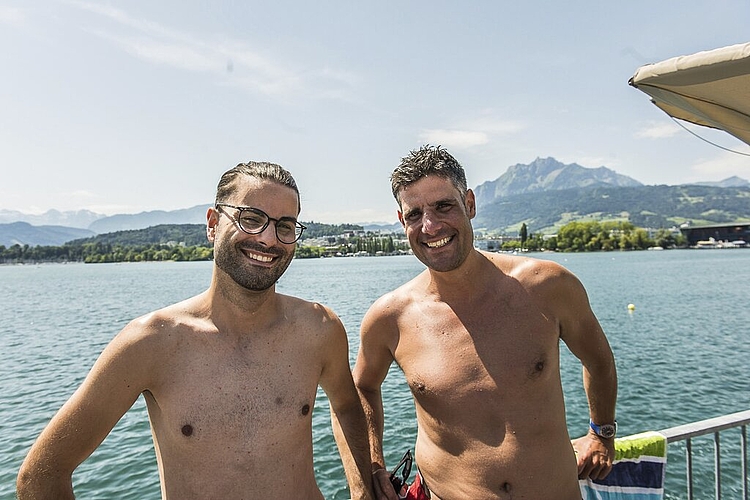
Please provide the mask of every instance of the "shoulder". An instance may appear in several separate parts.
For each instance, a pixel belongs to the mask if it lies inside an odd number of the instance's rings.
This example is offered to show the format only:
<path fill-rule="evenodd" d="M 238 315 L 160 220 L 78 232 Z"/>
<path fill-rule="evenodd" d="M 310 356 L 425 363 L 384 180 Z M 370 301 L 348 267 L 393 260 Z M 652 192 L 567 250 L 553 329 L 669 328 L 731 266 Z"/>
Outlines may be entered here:
<path fill-rule="evenodd" d="M 582 284 L 575 274 L 559 263 L 550 260 L 521 256 L 516 256 L 491 254 L 487 256 L 503 274 L 514 280 L 525 289 L 529 296 L 534 298 L 547 309 L 553 310 L 556 316 L 561 317 L 588 304 L 588 297 Z"/>
<path fill-rule="evenodd" d="M 292 296 L 279 294 L 280 299 L 285 320 L 289 322 L 289 326 L 296 330 L 304 329 L 324 335 L 332 335 L 345 336 L 345 329 L 338 315 L 328 306 L 318 302 L 310 301 L 300 298 Z"/>
<path fill-rule="evenodd" d="M 386 320 L 395 321 L 408 312 L 410 307 L 419 302 L 421 298 L 426 295 L 425 288 L 426 284 L 424 280 L 428 279 L 428 272 L 424 271 L 414 278 L 395 289 L 382 295 L 372 303 L 364 317 L 370 320 L 378 320 L 382 321 Z"/>
<path fill-rule="evenodd" d="M 337 314 L 328 306 L 318 302 L 310 301 L 290 295 L 278 294 L 286 317 L 290 318 L 299 317 L 323 322 L 334 321 L 339 321 Z"/>
<path fill-rule="evenodd" d="M 87 378 L 87 393 L 100 394 L 102 387 L 120 388 L 112 391 L 128 395 L 133 391 L 140 392 L 151 388 L 161 379 L 162 375 L 178 362 L 179 343 L 181 326 L 177 315 L 168 307 L 133 319 L 115 335 L 102 351 Z"/>
<path fill-rule="evenodd" d="M 369 308 L 362 320 L 360 330 L 361 343 L 366 346 L 374 346 L 386 347 L 393 352 L 398 343 L 400 334 L 404 329 L 404 325 L 409 324 L 416 308 L 426 295 L 426 283 L 429 279 L 429 272 L 425 271 L 408 282 L 378 298 Z"/>
<path fill-rule="evenodd" d="M 561 264 L 548 260 L 528 258 L 524 258 L 513 272 L 513 276 L 521 282 L 531 296 L 535 296 L 560 322 L 564 330 L 568 330 L 579 325 L 586 325 L 589 330 L 596 321 L 590 306 L 588 294 L 582 283 L 576 275 Z"/>
<path fill-rule="evenodd" d="M 117 335 L 110 345 L 117 350 L 138 350 L 145 354 L 151 353 L 159 355 L 164 354 L 164 350 L 174 349 L 176 345 L 186 340 L 192 333 L 211 330 L 214 326 L 204 317 L 199 312 L 200 308 L 196 297 L 151 312 L 130 321 Z"/>
<path fill-rule="evenodd" d="M 580 282 L 574 274 L 559 263 L 549 260 L 528 257 L 508 256 L 504 271 L 508 275 L 517 280 L 528 290 L 542 293 L 546 291 L 553 292 L 563 291 L 572 288 L 580 287 Z"/>

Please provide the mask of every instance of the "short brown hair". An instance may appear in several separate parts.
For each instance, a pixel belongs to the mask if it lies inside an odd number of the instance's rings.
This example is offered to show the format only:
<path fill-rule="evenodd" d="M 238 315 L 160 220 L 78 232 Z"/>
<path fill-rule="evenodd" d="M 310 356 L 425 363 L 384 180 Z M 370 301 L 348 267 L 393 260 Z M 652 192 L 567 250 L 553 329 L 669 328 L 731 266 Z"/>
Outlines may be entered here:
<path fill-rule="evenodd" d="M 298 201 L 298 211 L 301 210 L 300 194 L 295 181 L 291 173 L 279 165 L 272 163 L 250 161 L 246 163 L 241 163 L 224 173 L 218 183 L 215 202 L 217 204 L 225 201 L 231 194 L 233 190 L 233 183 L 238 177 L 244 175 L 261 179 L 269 180 L 290 188 L 294 190 L 297 195 Z"/>
<path fill-rule="evenodd" d="M 406 157 L 402 158 L 401 164 L 394 170 L 390 178 L 393 196 L 400 205 L 399 193 L 401 189 L 429 175 L 436 175 L 450 180 L 456 189 L 460 192 L 462 199 L 464 199 L 468 189 L 464 169 L 453 156 L 440 146 L 425 145 L 416 150 L 412 150 Z"/>

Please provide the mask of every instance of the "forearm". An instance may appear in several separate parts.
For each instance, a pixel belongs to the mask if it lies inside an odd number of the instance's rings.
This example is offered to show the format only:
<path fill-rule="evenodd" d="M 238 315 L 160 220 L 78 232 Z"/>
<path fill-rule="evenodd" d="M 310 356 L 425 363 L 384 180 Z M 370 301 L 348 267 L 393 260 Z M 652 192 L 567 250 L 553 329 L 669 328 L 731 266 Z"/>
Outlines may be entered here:
<path fill-rule="evenodd" d="M 361 406 L 357 404 L 348 407 L 331 410 L 331 416 L 334 435 L 340 453 L 352 499 L 367 499 L 372 498 L 372 484 L 370 468 L 370 456 L 367 435 L 367 425 Z"/>
<path fill-rule="evenodd" d="M 617 378 L 613 358 L 604 357 L 603 361 L 596 364 L 593 368 L 584 366 L 584 383 L 589 405 L 590 419 L 598 425 L 612 424 L 615 420 L 615 409 L 617 394 Z M 614 437 L 599 435 L 591 428 L 587 428 L 587 432 L 583 437 L 573 441 L 573 445 L 576 450 L 579 478 L 601 479 L 607 476 L 611 470 L 615 454 L 614 445 Z"/>
<path fill-rule="evenodd" d="M 384 414 L 381 394 L 380 390 L 365 390 L 358 388 L 367 424 L 370 449 L 370 455 L 372 462 L 372 470 L 374 471 L 380 468 L 385 468 L 386 464 L 384 459 L 383 444 Z"/>
<path fill-rule="evenodd" d="M 584 386 L 587 396 L 590 414 L 590 418 L 598 424 L 612 423 L 615 419 L 615 410 L 617 395 L 617 377 L 614 359 L 610 356 L 606 356 L 602 362 L 592 366 L 584 366 L 583 377 Z"/>
<path fill-rule="evenodd" d="M 47 499 L 74 500 L 72 481 L 72 476 L 69 474 L 52 474 L 48 471 L 51 467 L 43 467 L 39 464 L 31 461 L 27 458 L 19 472 L 16 483 L 16 495 L 19 500 L 43 500 Z"/>

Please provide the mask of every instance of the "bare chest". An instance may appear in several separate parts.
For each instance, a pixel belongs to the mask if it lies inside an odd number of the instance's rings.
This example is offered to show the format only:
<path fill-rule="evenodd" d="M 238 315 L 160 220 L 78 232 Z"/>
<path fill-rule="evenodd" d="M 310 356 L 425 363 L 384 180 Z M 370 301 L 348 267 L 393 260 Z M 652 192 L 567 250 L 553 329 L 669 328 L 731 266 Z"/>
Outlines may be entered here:
<path fill-rule="evenodd" d="M 546 381 L 557 380 L 559 369 L 559 332 L 556 321 L 551 318 L 532 301 L 521 297 L 498 296 L 475 302 L 470 308 L 438 302 L 420 304 L 410 309 L 401 322 L 399 343 L 396 353 L 396 359 L 402 367 L 414 395 L 419 399 L 470 399 L 485 395 L 511 396 L 516 392 L 525 392 L 529 384 L 543 385 Z"/>
<path fill-rule="evenodd" d="M 302 436 L 309 432 L 321 366 L 315 352 L 298 347 L 240 349 L 221 346 L 213 348 L 209 347 L 201 350 L 193 346 L 179 350 L 169 362 L 169 368 L 159 382 L 148 394 L 149 412 L 156 436 L 164 445 L 173 449 L 207 447 L 215 450 L 219 442 L 227 450 L 277 444 L 294 436 Z"/>

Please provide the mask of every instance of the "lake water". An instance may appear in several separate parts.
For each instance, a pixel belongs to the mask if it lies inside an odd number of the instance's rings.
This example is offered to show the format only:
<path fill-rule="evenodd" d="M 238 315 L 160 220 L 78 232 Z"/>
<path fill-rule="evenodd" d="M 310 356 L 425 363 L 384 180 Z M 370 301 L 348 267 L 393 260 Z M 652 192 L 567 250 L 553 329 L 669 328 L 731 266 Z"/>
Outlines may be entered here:
<path fill-rule="evenodd" d="M 561 263 L 577 274 L 587 289 L 594 310 L 607 333 L 616 356 L 620 382 L 617 413 L 621 435 L 661 429 L 750 408 L 750 306 L 750 250 L 675 250 L 655 252 L 532 255 Z M 0 266 L 0 302 L 4 307 L 0 324 L 0 499 L 13 499 L 15 474 L 37 434 L 80 383 L 104 346 L 132 318 L 203 291 L 210 281 L 211 262 L 179 263 L 156 263 L 87 265 L 75 264 Z M 412 256 L 395 257 L 295 260 L 278 285 L 279 291 L 327 304 L 339 314 L 349 333 L 352 363 L 357 351 L 359 321 L 374 299 L 419 273 L 424 267 Z M 161 493 L 144 402 L 140 398 L 96 452 L 75 472 L 74 483 L 78 498 L 159 499 Z M 401 373 L 393 368 L 383 387 L 386 411 L 386 455 L 391 465 L 415 442 L 414 408 Z M 330 430 L 327 403 L 320 395 L 314 413 L 315 464 L 318 481 L 326 499 L 347 499 L 344 477 Z M 561 360 L 569 429 L 573 438 L 587 431 L 588 416 L 579 363 L 562 347 Z M 712 497 L 712 443 L 694 440 L 699 479 L 695 498 Z M 667 499 L 685 498 L 683 448 L 678 443 L 669 447 Z M 738 468 L 739 432 L 728 431 L 722 435 L 722 458 L 726 468 Z M 729 499 L 739 496 L 739 481 L 727 470 L 722 489 Z"/>

